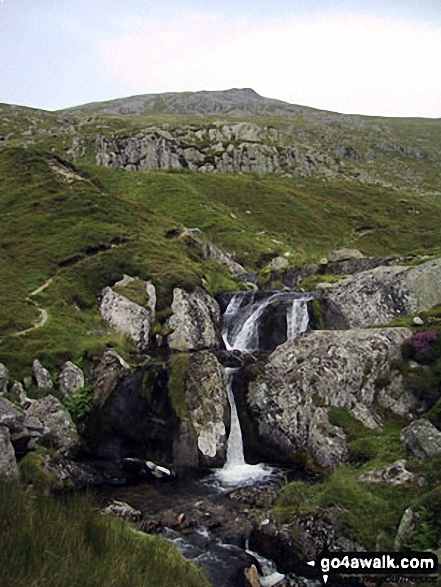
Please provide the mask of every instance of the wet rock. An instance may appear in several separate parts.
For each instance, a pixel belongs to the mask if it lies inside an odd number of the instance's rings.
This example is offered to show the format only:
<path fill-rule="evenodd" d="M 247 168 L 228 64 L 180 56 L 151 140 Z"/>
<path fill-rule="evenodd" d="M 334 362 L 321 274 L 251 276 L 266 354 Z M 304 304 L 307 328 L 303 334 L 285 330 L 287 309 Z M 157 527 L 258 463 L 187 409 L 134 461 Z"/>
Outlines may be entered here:
<path fill-rule="evenodd" d="M 139 350 L 143 352 L 147 350 L 149 346 L 149 336 L 151 323 L 153 320 L 152 311 L 143 307 L 131 301 L 124 296 L 113 291 L 110 287 L 106 287 L 101 293 L 100 310 L 101 314 L 106 322 L 112 327 L 130 337 L 137 346 Z"/>
<path fill-rule="evenodd" d="M 53 388 L 53 383 L 50 375 L 47 369 L 44 368 L 39 361 L 40 360 L 35 359 L 33 363 L 33 375 L 38 387 L 44 389 L 48 389 L 48 390 Z"/>
<path fill-rule="evenodd" d="M 9 429 L 4 425 L 0 425 L 0 477 L 13 477 L 18 476 L 19 472 L 14 449 L 11 441 Z"/>
<path fill-rule="evenodd" d="M 57 454 L 54 458 L 47 457 L 44 462 L 43 467 L 43 471 L 57 480 L 56 487 L 63 490 L 73 490 L 78 491 L 86 489 L 88 487 L 99 486 L 113 481 L 105 473 L 86 463 L 76 462 Z"/>
<path fill-rule="evenodd" d="M 392 266 L 388 267 L 378 267 L 370 271 L 366 271 L 339 282 L 323 294 L 323 303 L 326 328 L 343 329 L 387 323 L 395 318 L 416 312 L 429 309 L 441 301 L 441 258 L 415 267 Z"/>
<path fill-rule="evenodd" d="M 331 406 L 343 407 L 351 411 L 369 427 L 376 422 L 381 422 L 381 416 L 376 407 L 376 401 L 401 416 L 408 415 L 416 405 L 416 400 L 403 387 L 401 376 L 391 369 L 391 362 L 400 357 L 401 343 L 409 337 L 410 331 L 404 328 L 383 328 L 379 329 L 340 331 L 311 331 L 281 345 L 275 350 L 248 385 L 247 404 L 261 440 L 283 458 L 294 460 L 297 452 L 303 449 L 310 449 L 315 460 L 325 466 L 331 466 L 344 459 L 346 454 L 342 432 L 329 425 L 326 414 Z"/>
<path fill-rule="evenodd" d="M 255 565 L 251 565 L 250 569 L 245 569 L 244 574 L 246 580 L 245 585 L 245 587 L 262 587 L 260 580 L 258 571 Z"/>
<path fill-rule="evenodd" d="M 385 483 L 395 486 L 417 482 L 420 486 L 425 484 L 424 478 L 423 478 L 412 473 L 406 469 L 406 460 L 398 460 L 390 465 L 364 473 L 357 478 L 358 481 L 372 484 Z"/>
<path fill-rule="evenodd" d="M 425 419 L 420 419 L 413 422 L 401 431 L 400 440 L 406 447 L 410 455 L 414 458 L 420 460 L 424 460 L 432 456 L 441 454 L 441 433 L 432 423 Z"/>
<path fill-rule="evenodd" d="M 1 363 L 0 364 L 0 394 L 4 393 L 7 391 L 9 380 L 9 372 L 5 365 Z"/>
<path fill-rule="evenodd" d="M 124 375 L 125 368 L 117 362 L 116 372 L 112 374 L 109 381 L 104 380 L 109 386 L 99 397 L 95 408 L 90 415 L 84 433 L 91 457 L 109 460 L 120 466 L 123 458 L 133 458 L 152 461 L 162 464 L 172 463 L 172 445 L 176 420 L 167 395 L 168 369 L 165 363 L 151 363 L 133 373 Z M 116 357 L 110 357 L 111 364 L 115 364 Z"/>
<path fill-rule="evenodd" d="M 51 395 L 40 400 L 36 401 L 30 406 L 26 412 L 27 419 L 32 418 L 44 428 L 44 432 L 41 440 L 41 444 L 49 448 L 53 448 L 63 454 L 71 454 L 77 450 L 79 443 L 79 437 L 76 428 L 68 411 L 61 402 Z"/>
<path fill-rule="evenodd" d="M 128 504 L 124 502 L 115 500 L 103 510 L 104 514 L 113 516 L 118 517 L 131 522 L 137 522 L 141 521 L 142 517 L 142 513 L 140 511 L 133 508 Z"/>
<path fill-rule="evenodd" d="M 219 347 L 220 343 L 219 325 L 220 317 L 219 304 L 201 288 L 196 288 L 193 293 L 187 293 L 184 289 L 174 288 L 172 308 L 173 314 L 166 325 L 172 331 L 168 338 L 168 344 L 170 349 L 182 351 L 207 349 Z"/>
<path fill-rule="evenodd" d="M 67 361 L 64 365 L 62 370 L 59 376 L 58 383 L 60 392 L 64 398 L 72 394 L 76 391 L 84 387 L 84 375 L 81 369 L 70 361 Z"/>

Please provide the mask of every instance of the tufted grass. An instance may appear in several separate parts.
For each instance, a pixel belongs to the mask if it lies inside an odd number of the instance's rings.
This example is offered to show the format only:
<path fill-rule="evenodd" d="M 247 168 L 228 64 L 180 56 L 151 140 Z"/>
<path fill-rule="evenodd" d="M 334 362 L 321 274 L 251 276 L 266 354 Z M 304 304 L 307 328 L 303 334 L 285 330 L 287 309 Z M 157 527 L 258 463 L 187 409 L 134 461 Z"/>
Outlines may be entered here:
<path fill-rule="evenodd" d="M 0 481 L 0 585 L 7 587 L 100 587 L 107 585 L 114 587 L 207 587 L 208 583 L 199 570 L 181 556 L 174 547 L 157 537 L 133 533 L 126 523 L 104 517 L 95 510 L 90 496 L 68 496 L 56 498 L 26 489 L 18 482 Z"/>

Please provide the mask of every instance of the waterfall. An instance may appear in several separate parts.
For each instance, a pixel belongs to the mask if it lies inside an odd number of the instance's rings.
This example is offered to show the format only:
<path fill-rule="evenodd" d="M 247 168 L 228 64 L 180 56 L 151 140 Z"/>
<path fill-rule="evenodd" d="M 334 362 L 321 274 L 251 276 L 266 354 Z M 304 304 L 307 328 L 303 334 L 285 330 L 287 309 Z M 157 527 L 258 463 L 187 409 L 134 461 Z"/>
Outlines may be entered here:
<path fill-rule="evenodd" d="M 284 305 L 286 320 L 286 330 L 283 334 L 286 340 L 292 340 L 301 333 L 307 330 L 309 321 L 308 308 L 308 301 L 312 299 L 313 295 L 294 292 L 273 292 L 264 297 L 256 298 L 256 292 L 241 292 L 232 296 L 223 316 L 223 330 L 222 335 L 227 349 L 248 352 L 259 350 L 261 344 L 259 329 L 259 321 L 264 315 L 266 309 L 272 304 L 276 303 Z M 235 486 L 253 483 L 264 478 L 271 473 L 272 469 L 268 466 L 263 464 L 253 465 L 247 464 L 244 457 L 242 434 L 233 392 L 233 384 L 235 376 L 240 369 L 226 368 L 227 392 L 231 413 L 231 427 L 227 447 L 227 458 L 224 467 L 215 474 L 224 486 Z"/>
<path fill-rule="evenodd" d="M 269 306 L 276 303 L 286 305 L 286 327 L 285 340 L 292 340 L 299 334 L 306 331 L 309 323 L 308 302 L 313 298 L 312 294 L 295 292 L 273 292 L 263 298 L 255 300 L 255 292 L 242 292 L 232 296 L 223 317 L 223 339 L 228 350 L 236 350 L 251 352 L 261 349 L 261 345 L 259 329 L 261 318 Z"/>
<path fill-rule="evenodd" d="M 294 299 L 292 304 L 287 313 L 287 340 L 292 340 L 302 333 L 306 331 L 309 323 L 309 316 L 307 307 L 308 305 L 308 301 L 312 299 L 310 295 L 304 298 Z"/>
<path fill-rule="evenodd" d="M 223 468 L 218 470 L 216 475 L 223 485 L 228 486 L 236 486 L 252 483 L 262 479 L 270 474 L 272 470 L 269 466 L 263 464 L 251 465 L 245 462 L 243 446 L 242 434 L 233 391 L 233 383 L 235 375 L 240 369 L 236 368 L 226 368 L 225 370 L 227 381 L 227 393 L 230 406 L 231 416 L 231 421 L 230 434 L 228 439 L 226 463 Z"/>

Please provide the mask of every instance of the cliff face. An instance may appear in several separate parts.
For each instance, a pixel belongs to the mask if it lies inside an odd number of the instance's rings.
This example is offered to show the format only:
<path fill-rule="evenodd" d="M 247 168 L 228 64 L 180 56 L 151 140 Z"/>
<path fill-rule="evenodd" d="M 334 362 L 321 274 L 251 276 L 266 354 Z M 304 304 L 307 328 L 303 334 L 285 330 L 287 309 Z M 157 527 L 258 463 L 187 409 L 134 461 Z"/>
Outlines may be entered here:
<path fill-rule="evenodd" d="M 164 127 L 150 127 L 132 136 L 122 136 L 115 138 L 107 138 L 103 135 L 96 138 L 95 145 L 95 163 L 109 167 L 116 167 L 131 171 L 157 169 L 186 169 L 202 172 L 233 172 L 265 174 L 269 173 L 286 174 L 298 176 L 308 176 L 318 173 L 337 174 L 339 167 L 338 162 L 335 158 L 321 154 L 313 148 L 307 149 L 297 144 L 287 134 L 273 127 L 243 122 L 234 124 L 218 124 L 207 127 L 193 125 L 180 127 L 171 132 Z"/>

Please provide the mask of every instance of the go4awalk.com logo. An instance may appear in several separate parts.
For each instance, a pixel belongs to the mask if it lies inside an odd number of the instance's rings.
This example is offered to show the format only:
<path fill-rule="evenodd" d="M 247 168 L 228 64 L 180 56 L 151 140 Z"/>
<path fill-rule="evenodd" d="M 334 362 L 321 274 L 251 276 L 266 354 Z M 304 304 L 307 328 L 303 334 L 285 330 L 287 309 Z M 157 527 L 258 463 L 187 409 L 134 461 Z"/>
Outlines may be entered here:
<path fill-rule="evenodd" d="M 428 552 L 396 552 L 392 553 L 382 552 L 337 552 L 323 551 L 316 560 L 306 563 L 310 566 L 315 568 L 321 576 L 323 583 L 327 584 L 330 578 L 343 575 L 347 576 L 376 575 L 400 577 L 417 576 L 426 578 L 435 577 L 438 570 L 438 560 L 435 554 Z"/>

